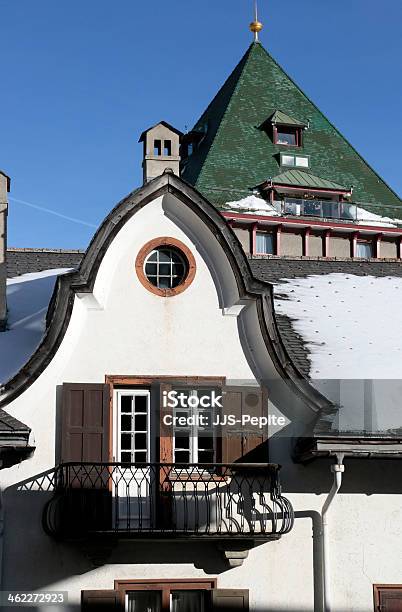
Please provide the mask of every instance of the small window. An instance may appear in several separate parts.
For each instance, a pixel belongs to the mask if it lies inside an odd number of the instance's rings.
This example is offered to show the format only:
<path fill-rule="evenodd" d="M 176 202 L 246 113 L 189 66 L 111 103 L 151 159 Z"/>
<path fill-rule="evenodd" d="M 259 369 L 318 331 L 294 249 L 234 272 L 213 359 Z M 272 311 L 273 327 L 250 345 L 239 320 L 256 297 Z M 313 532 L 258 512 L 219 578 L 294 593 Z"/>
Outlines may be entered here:
<path fill-rule="evenodd" d="M 295 166 L 295 157 L 292 155 L 281 155 L 281 165 L 286 166 L 291 166 L 291 167 Z"/>
<path fill-rule="evenodd" d="M 310 162 L 308 155 L 294 155 L 286 153 L 280 153 L 280 166 L 291 167 L 309 168 Z"/>
<path fill-rule="evenodd" d="M 189 287 L 195 278 L 196 270 L 196 262 L 194 257 L 189 248 L 180 241 L 172 237 L 160 237 L 149 241 L 141 248 L 137 255 L 135 265 L 138 279 L 145 288 L 152 293 L 161 297 L 172 297 L 181 293 Z"/>
<path fill-rule="evenodd" d="M 274 254 L 274 238 L 272 233 L 268 232 L 256 232 L 256 254 Z"/>
<path fill-rule="evenodd" d="M 361 241 L 357 241 L 356 250 L 356 257 L 363 258 L 369 258 L 373 257 L 373 246 L 371 242 Z"/>
<path fill-rule="evenodd" d="M 161 156 L 162 152 L 162 143 L 160 139 L 155 139 L 154 142 L 154 155 L 157 156 Z"/>
<path fill-rule="evenodd" d="M 301 132 L 300 128 L 283 126 L 277 126 L 274 132 L 275 134 L 275 144 L 289 146 L 301 146 Z"/>
<path fill-rule="evenodd" d="M 172 145 L 171 140 L 164 140 L 164 156 L 171 156 L 172 152 Z"/>
<path fill-rule="evenodd" d="M 300 167 L 307 168 L 309 167 L 309 158 L 306 156 L 296 156 L 295 159 L 295 163 L 296 167 Z"/>
<path fill-rule="evenodd" d="M 173 289 L 182 283 L 186 277 L 187 273 L 188 265 L 184 257 L 178 249 L 172 247 L 164 246 L 153 249 L 146 259 L 144 265 L 145 276 L 151 284 L 160 289 Z"/>

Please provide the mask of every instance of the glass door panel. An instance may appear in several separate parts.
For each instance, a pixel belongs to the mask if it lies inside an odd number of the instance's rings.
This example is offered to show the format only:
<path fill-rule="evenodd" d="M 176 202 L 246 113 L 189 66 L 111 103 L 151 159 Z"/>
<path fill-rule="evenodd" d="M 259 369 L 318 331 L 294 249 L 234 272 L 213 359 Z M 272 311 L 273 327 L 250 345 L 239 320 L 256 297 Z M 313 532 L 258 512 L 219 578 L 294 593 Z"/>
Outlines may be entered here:
<path fill-rule="evenodd" d="M 146 390 L 116 390 L 115 395 L 115 460 L 122 465 L 114 470 L 114 494 L 116 499 L 115 508 L 115 520 L 119 529 L 149 528 L 151 511 L 150 502 L 151 497 L 150 492 L 151 475 L 149 466 L 140 464 L 150 463 L 150 392 Z"/>

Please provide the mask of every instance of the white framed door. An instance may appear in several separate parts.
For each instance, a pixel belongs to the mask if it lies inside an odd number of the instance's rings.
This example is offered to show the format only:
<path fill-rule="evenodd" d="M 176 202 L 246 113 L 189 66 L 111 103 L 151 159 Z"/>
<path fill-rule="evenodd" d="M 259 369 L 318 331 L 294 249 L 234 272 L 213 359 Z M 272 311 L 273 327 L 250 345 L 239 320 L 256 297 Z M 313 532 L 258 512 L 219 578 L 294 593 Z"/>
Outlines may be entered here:
<path fill-rule="evenodd" d="M 120 529 L 139 529 L 149 527 L 151 518 L 151 493 L 150 489 L 152 474 L 149 466 L 143 465 L 150 462 L 150 443 L 151 439 L 150 424 L 150 391 L 143 389 L 117 389 L 114 393 L 114 460 L 122 465 L 114 469 L 113 492 L 116 501 L 114 505 L 115 515 L 114 519 Z"/>

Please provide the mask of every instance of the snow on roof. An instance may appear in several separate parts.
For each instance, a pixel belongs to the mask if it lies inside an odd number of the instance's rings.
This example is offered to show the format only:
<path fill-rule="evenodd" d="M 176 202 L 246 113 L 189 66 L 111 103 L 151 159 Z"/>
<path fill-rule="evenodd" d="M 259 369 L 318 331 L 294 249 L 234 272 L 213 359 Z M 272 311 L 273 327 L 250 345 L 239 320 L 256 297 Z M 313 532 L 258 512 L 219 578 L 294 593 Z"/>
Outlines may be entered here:
<path fill-rule="evenodd" d="M 8 326 L 7 331 L 0 333 L 0 383 L 4 383 L 17 373 L 28 360 L 40 343 L 44 334 L 46 314 L 57 276 L 69 272 L 70 268 L 62 268 L 27 274 L 7 280 Z"/>
<path fill-rule="evenodd" d="M 294 329 L 303 339 L 309 351 L 311 363 L 310 379 L 402 379 L 402 278 L 392 277 L 357 276 L 352 274 L 333 273 L 326 275 L 312 275 L 304 278 L 282 279 L 275 287 L 275 306 L 277 313 L 290 317 Z"/>
<path fill-rule="evenodd" d="M 225 205 L 225 210 L 235 211 L 240 212 L 251 212 L 255 214 L 267 215 L 272 216 L 280 216 L 280 212 L 277 211 L 272 205 L 262 198 L 258 197 L 254 195 L 250 195 L 243 199 L 237 201 L 227 202 Z"/>
<path fill-rule="evenodd" d="M 379 215 L 368 211 L 360 207 L 356 207 L 356 219 L 359 224 L 381 226 L 396 227 L 397 224 L 401 224 L 402 220 Z"/>

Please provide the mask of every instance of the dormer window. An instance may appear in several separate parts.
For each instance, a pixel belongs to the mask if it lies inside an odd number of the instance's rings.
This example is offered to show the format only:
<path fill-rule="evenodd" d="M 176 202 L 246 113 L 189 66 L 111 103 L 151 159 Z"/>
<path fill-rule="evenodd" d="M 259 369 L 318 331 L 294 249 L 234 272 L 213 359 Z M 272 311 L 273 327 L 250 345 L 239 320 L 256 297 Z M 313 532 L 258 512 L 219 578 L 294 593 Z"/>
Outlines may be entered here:
<path fill-rule="evenodd" d="M 287 147 L 303 147 L 302 135 L 303 131 L 309 127 L 309 124 L 303 121 L 291 116 L 280 110 L 276 110 L 273 114 L 268 117 L 258 128 L 265 131 L 272 139 L 274 144 Z"/>
<path fill-rule="evenodd" d="M 288 146 L 298 147 L 302 146 L 302 131 L 299 127 L 275 125 L 273 130 L 274 140 L 274 144 Z"/>

